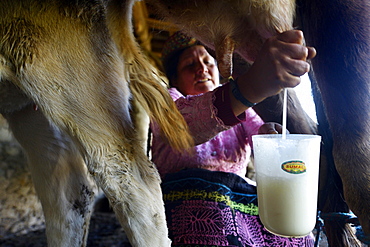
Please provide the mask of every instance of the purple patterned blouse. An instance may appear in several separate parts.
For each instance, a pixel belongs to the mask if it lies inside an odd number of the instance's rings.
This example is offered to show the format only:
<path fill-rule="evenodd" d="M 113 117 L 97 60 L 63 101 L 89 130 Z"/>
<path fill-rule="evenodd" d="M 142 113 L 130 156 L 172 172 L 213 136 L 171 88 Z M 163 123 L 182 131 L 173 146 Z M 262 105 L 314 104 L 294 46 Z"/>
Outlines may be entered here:
<path fill-rule="evenodd" d="M 194 155 L 173 151 L 171 147 L 161 138 L 158 126 L 152 124 L 153 137 L 152 150 L 152 158 L 158 169 L 162 178 L 168 173 L 173 173 L 181 170 L 185 168 L 202 168 L 215 171 L 231 172 L 245 178 L 247 165 L 250 159 L 251 151 L 251 136 L 257 133 L 259 128 L 263 123 L 262 119 L 250 108 L 238 117 L 234 116 L 231 108 L 228 90 L 229 84 L 227 83 L 213 91 L 195 96 L 183 96 L 177 89 L 173 88 L 169 89 L 170 94 L 188 124 L 196 145 L 194 148 Z"/>

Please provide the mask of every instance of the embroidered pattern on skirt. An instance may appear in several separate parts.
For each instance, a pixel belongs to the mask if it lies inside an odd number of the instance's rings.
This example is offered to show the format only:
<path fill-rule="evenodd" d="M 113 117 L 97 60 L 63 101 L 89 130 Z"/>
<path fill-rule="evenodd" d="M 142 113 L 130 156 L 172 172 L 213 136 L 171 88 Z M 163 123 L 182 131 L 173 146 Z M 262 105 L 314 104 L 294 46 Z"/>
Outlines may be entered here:
<path fill-rule="evenodd" d="M 197 246 L 208 247 L 218 246 L 241 247 L 310 247 L 314 245 L 314 239 L 311 235 L 301 238 L 286 238 L 274 235 L 266 230 L 263 226 L 258 216 L 257 194 L 253 193 L 249 193 L 244 194 L 240 188 L 229 187 L 230 184 L 219 183 L 214 181 L 209 181 L 203 177 L 186 177 L 169 180 L 164 179 L 162 186 L 166 211 L 167 222 L 169 230 L 169 235 L 173 242 L 172 246 L 182 246 L 193 247 Z M 213 177 L 222 176 L 223 172 L 216 172 L 206 171 L 206 173 L 211 173 Z M 238 177 L 243 186 L 253 186 L 246 183 L 242 178 Z M 199 169 L 202 173 L 205 170 Z M 239 186 L 237 181 L 236 187 Z"/>

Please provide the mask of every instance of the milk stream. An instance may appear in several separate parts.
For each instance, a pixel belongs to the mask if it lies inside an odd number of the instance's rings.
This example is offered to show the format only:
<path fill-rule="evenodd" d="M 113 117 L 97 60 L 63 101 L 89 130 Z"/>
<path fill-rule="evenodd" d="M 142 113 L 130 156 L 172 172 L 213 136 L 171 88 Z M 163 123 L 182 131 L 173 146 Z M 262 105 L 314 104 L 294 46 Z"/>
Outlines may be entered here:
<path fill-rule="evenodd" d="M 282 139 L 286 139 L 287 125 L 287 97 L 288 91 L 287 93 L 287 88 L 284 88 L 283 104 L 283 108 L 282 123 Z"/>

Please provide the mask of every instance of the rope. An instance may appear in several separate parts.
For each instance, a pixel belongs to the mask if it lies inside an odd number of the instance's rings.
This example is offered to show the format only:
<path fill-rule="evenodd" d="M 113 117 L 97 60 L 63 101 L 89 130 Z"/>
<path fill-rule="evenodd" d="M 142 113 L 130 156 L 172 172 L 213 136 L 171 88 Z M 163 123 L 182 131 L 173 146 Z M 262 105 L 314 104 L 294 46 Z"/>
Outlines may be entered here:
<path fill-rule="evenodd" d="M 339 221 L 343 221 L 344 223 L 348 223 L 355 227 L 356 231 L 356 236 L 359 240 L 365 244 L 370 245 L 370 237 L 369 235 L 365 235 L 360 224 L 358 219 L 354 214 L 350 213 L 343 213 L 339 212 L 331 213 L 323 213 L 319 210 L 317 217 L 317 222 L 315 228 L 317 232 L 315 243 L 314 247 L 318 247 L 320 239 L 320 233 L 323 231 L 324 227 L 324 220 Z"/>
<path fill-rule="evenodd" d="M 320 216 L 321 212 L 319 211 L 317 215 L 317 220 L 315 228 L 316 230 L 316 235 L 314 247 L 318 247 L 319 245 L 320 239 L 321 241 L 320 236 L 322 230 L 323 232 L 324 223 L 323 219 Z"/>
<path fill-rule="evenodd" d="M 332 212 L 334 213 L 321 213 L 320 211 L 320 217 L 324 220 L 328 220 L 335 221 L 333 220 L 342 221 L 345 223 L 351 223 L 357 225 L 359 224 L 359 222 L 357 218 L 354 214 L 350 213 Z"/>
<path fill-rule="evenodd" d="M 362 230 L 361 226 L 357 226 L 355 227 L 356 231 L 356 236 L 359 240 L 365 244 L 369 245 L 370 247 L 370 237 L 369 235 L 365 235 L 363 231 Z"/>

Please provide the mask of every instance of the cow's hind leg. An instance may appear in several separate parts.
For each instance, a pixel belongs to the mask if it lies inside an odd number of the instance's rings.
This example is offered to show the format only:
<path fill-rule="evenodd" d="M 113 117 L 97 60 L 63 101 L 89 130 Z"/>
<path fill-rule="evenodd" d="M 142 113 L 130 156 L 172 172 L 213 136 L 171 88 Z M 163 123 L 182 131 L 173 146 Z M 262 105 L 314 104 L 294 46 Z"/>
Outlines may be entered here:
<path fill-rule="evenodd" d="M 46 230 L 48 246 L 61 246 L 70 247 L 85 246 L 88 234 L 89 223 L 94 199 L 93 184 L 89 181 L 86 167 L 81 155 L 71 140 L 55 126 L 48 121 L 40 111 L 35 111 L 31 105 L 19 111 L 5 115 L 16 138 L 25 150 L 28 160 L 33 181 L 38 195 L 42 204 L 46 222 Z"/>
<path fill-rule="evenodd" d="M 311 61 L 324 104 L 324 110 L 328 120 L 328 125 L 330 129 L 333 142 L 332 154 L 336 169 L 343 183 L 344 200 L 360 221 L 366 242 L 368 243 L 370 238 L 370 143 L 370 127 L 369 123 L 370 115 L 370 103 L 369 99 L 370 91 L 369 83 L 370 73 L 369 67 L 370 35 L 369 23 L 370 19 L 370 5 L 368 1 L 334 0 L 328 1 L 315 0 L 311 1 L 299 1 L 299 6 L 302 6 L 303 21 L 307 44 L 317 49 L 317 57 Z M 329 243 L 333 246 L 349 246 L 336 244 Z M 319 126 L 322 124 L 319 116 Z M 342 203 L 343 199 L 337 202 Z"/>

